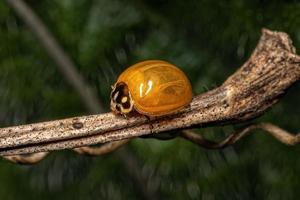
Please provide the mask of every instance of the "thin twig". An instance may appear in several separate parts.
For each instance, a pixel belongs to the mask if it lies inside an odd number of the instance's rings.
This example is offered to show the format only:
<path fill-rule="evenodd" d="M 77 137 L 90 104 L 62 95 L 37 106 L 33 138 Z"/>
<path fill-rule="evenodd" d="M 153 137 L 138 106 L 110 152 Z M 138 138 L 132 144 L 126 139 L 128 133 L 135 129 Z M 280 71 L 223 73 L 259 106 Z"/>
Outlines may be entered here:
<path fill-rule="evenodd" d="M 300 143 L 300 133 L 294 135 L 282 129 L 277 126 L 270 123 L 260 123 L 258 124 L 253 124 L 246 127 L 228 136 L 223 140 L 219 142 L 215 142 L 207 139 L 191 130 L 183 130 L 180 135 L 181 137 L 190 141 L 202 147 L 209 149 L 221 149 L 234 144 L 253 130 L 256 129 L 261 129 L 265 131 L 274 137 L 281 142 L 287 145 L 295 145 Z"/>
<path fill-rule="evenodd" d="M 88 146 L 80 147 L 72 149 L 75 153 L 93 156 L 97 156 L 112 152 L 113 151 L 119 148 L 130 141 L 129 139 L 124 139 L 126 140 L 122 140 L 108 143 L 102 145 L 98 147 L 92 147 Z M 3 158 L 14 163 L 23 164 L 34 164 L 41 161 L 42 160 L 50 153 L 48 152 L 37 152 L 39 153 L 34 153 L 22 155 L 3 156 Z"/>
<path fill-rule="evenodd" d="M 34 164 L 44 159 L 49 153 L 50 152 L 37 152 L 39 153 L 34 153 L 26 155 L 19 155 L 3 156 L 3 158 L 10 161 L 14 163 L 23 164 Z"/>
<path fill-rule="evenodd" d="M 259 125 L 258 123 L 256 128 L 261 129 L 272 135 L 274 137 L 281 142 L 287 145 L 295 145 L 300 143 L 300 133 L 294 135 L 289 132 L 286 131 L 277 126 L 270 123 L 260 123 Z"/>
<path fill-rule="evenodd" d="M 104 144 L 98 147 L 93 147 L 87 146 L 75 148 L 73 150 L 78 153 L 81 154 L 89 155 L 93 156 L 97 156 L 109 153 L 117 149 L 130 141 L 129 139 L 125 139 L 123 140 L 117 141 Z"/>

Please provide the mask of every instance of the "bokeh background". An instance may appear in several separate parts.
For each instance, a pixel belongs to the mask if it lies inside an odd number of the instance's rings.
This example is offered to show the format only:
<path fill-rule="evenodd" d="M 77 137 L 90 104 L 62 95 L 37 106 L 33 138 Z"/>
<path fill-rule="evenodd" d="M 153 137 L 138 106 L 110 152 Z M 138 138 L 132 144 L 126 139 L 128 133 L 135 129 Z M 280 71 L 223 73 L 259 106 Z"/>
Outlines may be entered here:
<path fill-rule="evenodd" d="M 147 59 L 161 59 L 170 61 L 180 67 L 191 80 L 195 95 L 218 86 L 247 59 L 256 45 L 263 27 L 288 33 L 292 39 L 298 53 L 300 48 L 300 2 L 296 0 L 278 0 L 274 1 L 254 0 L 243 1 L 239 0 L 221 1 L 199 0 L 129 0 L 125 1 L 119 0 L 27 0 L 28 4 L 38 15 L 72 59 L 80 72 L 96 93 L 105 110 L 109 112 L 109 100 L 110 86 L 125 68 L 139 61 Z M 166 141 L 151 139 L 133 139 L 126 147 L 109 154 L 98 157 L 83 156 L 67 150 L 52 153 L 44 160 L 34 166 L 25 166 L 13 164 L 0 159 L 0 199 L 188 199 L 297 199 L 300 195 L 300 146 L 288 147 L 261 131 L 253 131 L 253 133 L 232 146 L 222 150 L 206 150 L 180 138 Z M 1 0 L 0 5 L 0 126 L 2 127 L 89 114 L 75 90 L 70 86 L 53 61 L 26 25 L 5 2 Z M 285 97 L 263 116 L 255 120 L 274 123 L 294 133 L 300 132 L 300 86 L 297 82 L 287 93 Z M 237 126 L 203 128 L 198 131 L 209 139 L 219 140 L 235 130 Z"/>

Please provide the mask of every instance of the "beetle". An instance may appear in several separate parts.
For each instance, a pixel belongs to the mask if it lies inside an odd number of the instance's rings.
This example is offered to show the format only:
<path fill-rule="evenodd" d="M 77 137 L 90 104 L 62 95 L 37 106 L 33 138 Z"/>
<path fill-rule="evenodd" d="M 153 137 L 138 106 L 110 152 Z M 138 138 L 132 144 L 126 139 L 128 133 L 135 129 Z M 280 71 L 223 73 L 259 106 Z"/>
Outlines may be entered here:
<path fill-rule="evenodd" d="M 171 114 L 177 112 L 181 109 L 189 105 L 192 99 L 192 88 L 189 80 L 183 72 L 179 68 L 172 64 L 161 60 L 148 60 L 137 63 L 131 66 L 121 73 L 116 82 L 112 87 L 110 107 L 114 113 L 125 115 L 135 111 L 141 114 L 151 117 L 161 116 Z"/>

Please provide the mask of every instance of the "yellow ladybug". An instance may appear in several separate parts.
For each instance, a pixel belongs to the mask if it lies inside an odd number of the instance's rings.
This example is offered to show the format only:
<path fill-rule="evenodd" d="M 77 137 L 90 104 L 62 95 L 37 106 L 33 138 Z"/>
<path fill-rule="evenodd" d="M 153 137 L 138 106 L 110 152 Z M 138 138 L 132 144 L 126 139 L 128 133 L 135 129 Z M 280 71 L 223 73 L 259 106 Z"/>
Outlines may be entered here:
<path fill-rule="evenodd" d="M 111 108 L 113 112 L 125 115 L 135 110 L 140 113 L 150 117 L 166 115 L 176 112 L 190 103 L 192 99 L 192 89 L 189 80 L 181 70 L 175 66 L 167 62 L 159 60 L 148 60 L 135 64 L 124 71 L 119 77 L 116 83 L 112 86 L 111 99 Z"/>

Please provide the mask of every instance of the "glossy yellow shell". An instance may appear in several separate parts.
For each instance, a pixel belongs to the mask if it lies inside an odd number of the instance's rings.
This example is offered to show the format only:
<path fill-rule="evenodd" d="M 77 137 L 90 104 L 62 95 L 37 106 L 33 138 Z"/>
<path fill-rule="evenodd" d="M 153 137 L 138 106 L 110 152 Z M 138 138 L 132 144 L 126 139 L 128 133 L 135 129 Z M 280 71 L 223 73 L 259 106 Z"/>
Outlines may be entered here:
<path fill-rule="evenodd" d="M 192 101 L 192 90 L 190 82 L 184 73 L 177 67 L 167 62 L 159 60 L 150 60 L 138 63 L 126 69 L 119 77 L 116 84 L 122 82 L 127 85 L 133 102 L 133 107 L 138 112 L 150 116 L 159 116 L 173 113 L 186 106 Z"/>

